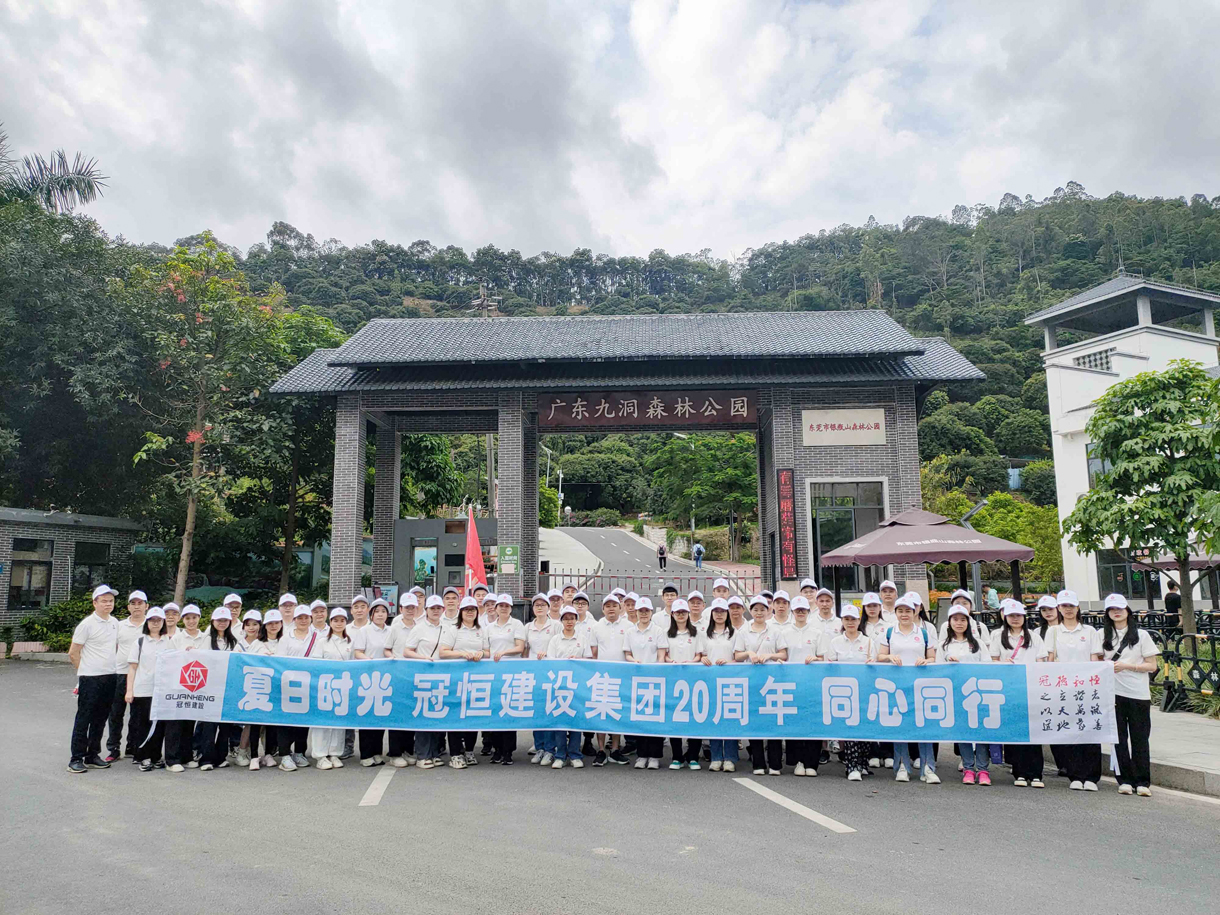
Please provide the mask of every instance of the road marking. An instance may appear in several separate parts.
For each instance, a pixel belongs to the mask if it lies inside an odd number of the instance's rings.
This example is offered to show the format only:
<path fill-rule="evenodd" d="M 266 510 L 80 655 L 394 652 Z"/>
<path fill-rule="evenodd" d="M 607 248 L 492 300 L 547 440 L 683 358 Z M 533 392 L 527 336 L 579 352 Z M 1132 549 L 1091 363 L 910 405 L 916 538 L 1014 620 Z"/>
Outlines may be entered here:
<path fill-rule="evenodd" d="M 397 769 L 388 766 L 378 773 L 360 801 L 358 807 L 378 806 Z"/>
<path fill-rule="evenodd" d="M 857 832 L 856 830 L 833 819 L 825 816 L 789 798 L 759 784 L 748 778 L 737 777 L 734 781 L 785 808 L 836 833 L 844 834 Z"/>

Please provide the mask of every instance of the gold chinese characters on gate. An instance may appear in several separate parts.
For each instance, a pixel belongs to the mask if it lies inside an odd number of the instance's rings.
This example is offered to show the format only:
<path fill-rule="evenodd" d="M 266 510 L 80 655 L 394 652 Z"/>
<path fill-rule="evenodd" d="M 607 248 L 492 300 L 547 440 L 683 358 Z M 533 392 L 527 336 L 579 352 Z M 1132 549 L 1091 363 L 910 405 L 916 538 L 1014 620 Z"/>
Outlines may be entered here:
<path fill-rule="evenodd" d="M 755 391 L 722 390 L 718 391 L 642 391 L 542 394 L 538 397 L 539 427 L 545 428 L 581 429 L 616 426 L 651 427 L 694 426 L 748 426 L 757 424 L 757 400 Z"/>

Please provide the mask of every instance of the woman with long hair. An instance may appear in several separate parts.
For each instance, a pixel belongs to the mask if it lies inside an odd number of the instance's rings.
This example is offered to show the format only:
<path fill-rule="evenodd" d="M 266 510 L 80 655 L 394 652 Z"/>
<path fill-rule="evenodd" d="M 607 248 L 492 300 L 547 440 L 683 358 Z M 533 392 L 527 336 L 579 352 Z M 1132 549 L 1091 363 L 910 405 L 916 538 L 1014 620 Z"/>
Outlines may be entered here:
<path fill-rule="evenodd" d="M 704 640 L 702 663 L 706 666 L 720 666 L 734 663 L 735 632 L 730 616 L 728 605 L 725 599 L 716 596 L 711 603 L 708 613 L 709 621 Z M 737 742 L 732 740 L 712 739 L 709 743 L 710 762 L 709 770 L 734 772 L 737 756 Z"/>
<path fill-rule="evenodd" d="M 209 771 L 215 768 L 224 768 L 229 766 L 227 758 L 230 741 L 240 726 L 228 723 L 203 721 L 199 723 L 200 771 Z M 232 611 L 225 605 L 213 610 L 208 630 L 208 648 L 214 651 L 239 651 L 238 642 L 232 630 Z"/>
<path fill-rule="evenodd" d="M 453 625 L 445 627 L 440 644 L 440 658 L 479 661 L 488 655 L 488 638 L 479 623 L 479 606 L 474 598 L 468 596 L 460 599 L 457 617 Z M 477 735 L 477 731 L 449 731 L 448 735 L 450 766 L 456 769 L 463 769 L 478 764 L 478 758 L 474 752 Z"/>
<path fill-rule="evenodd" d="M 1055 598 L 1059 622 L 1049 630 L 1048 657 L 1051 661 L 1073 663 L 1093 661 L 1094 640 L 1097 630 L 1081 621 L 1079 601 L 1074 591 L 1063 589 Z M 1051 751 L 1059 750 L 1055 757 L 1070 782 L 1070 790 L 1097 791 L 1101 775 L 1102 758 L 1100 743 L 1054 744 Z"/>
<path fill-rule="evenodd" d="M 860 631 L 861 610 L 852 604 L 846 604 L 841 611 L 842 632 L 831 638 L 823 638 L 821 654 L 826 662 L 866 664 L 874 660 L 875 643 Z M 845 767 L 846 776 L 849 781 L 862 781 L 863 775 L 868 774 L 867 763 L 868 746 L 866 742 L 845 740 L 840 743 L 840 755 Z M 816 775 L 821 741 L 814 741 L 814 750 L 808 751 L 804 761 L 806 773 Z"/>
<path fill-rule="evenodd" d="M 265 639 L 262 615 L 256 608 L 245 612 L 242 617 L 242 630 L 238 637 L 238 650 L 245 654 L 264 655 L 269 654 Z M 244 725 L 236 757 L 238 766 L 245 766 L 251 771 L 257 771 L 260 767 L 260 759 L 259 747 L 263 729 L 261 725 Z"/>
<path fill-rule="evenodd" d="M 310 727 L 307 738 L 311 756 L 316 762 L 316 768 L 323 770 L 342 768 L 344 764 L 339 757 L 344 747 L 344 728 Z M 335 607 L 329 611 L 329 628 L 321 643 L 320 651 L 313 655 L 332 661 L 349 661 L 353 659 L 354 652 L 351 639 L 347 634 L 348 621 L 346 611 L 341 607 Z"/>
<path fill-rule="evenodd" d="M 667 633 L 667 645 L 666 658 L 668 663 L 693 664 L 701 662 L 704 649 L 704 638 L 691 620 L 689 605 L 685 599 L 678 598 L 671 604 L 671 618 Z M 672 759 L 669 769 L 674 770 L 686 767 L 692 770 L 700 770 L 699 756 L 702 740 L 689 739 L 684 742 L 681 737 L 669 737 Z"/>
<path fill-rule="evenodd" d="M 734 659 L 740 663 L 759 664 L 785 662 L 788 655 L 785 629 L 775 629 L 768 625 L 768 602 L 760 594 L 750 600 L 751 623 L 736 633 L 734 648 Z M 748 746 L 754 775 L 766 775 L 779 776 L 782 772 L 782 740 L 749 740 Z"/>
<path fill-rule="evenodd" d="M 512 616 L 513 600 L 511 594 L 488 595 L 493 600 L 488 621 L 485 625 L 488 653 L 492 661 L 497 662 L 505 658 L 520 659 L 524 653 L 526 642 L 525 625 Z M 513 754 L 517 746 L 517 730 L 488 731 L 484 733 L 485 742 L 489 742 L 492 749 L 491 760 L 492 764 L 514 765 Z"/>
<path fill-rule="evenodd" d="M 1115 711 L 1118 739 L 1115 749 L 1119 770 L 1116 774 L 1120 794 L 1151 797 L 1149 739 L 1151 727 L 1150 712 L 1151 703 L 1150 676 L 1157 668 L 1159 649 L 1145 630 L 1141 629 L 1125 598 L 1118 594 L 1110 594 L 1104 599 L 1106 617 L 1102 633 L 1094 633 L 1093 660 L 1113 662 L 1114 673 Z"/>
<path fill-rule="evenodd" d="M 170 640 L 165 631 L 165 614 L 161 607 L 153 607 L 147 612 L 141 631 L 127 657 L 128 666 L 125 700 L 131 706 L 129 742 L 134 749 L 133 754 L 142 772 L 164 767 L 162 756 L 166 722 L 160 719 L 155 726 L 150 726 L 150 714 L 154 683 L 156 660 L 161 652 L 170 648 Z"/>
<path fill-rule="evenodd" d="M 1001 602 L 1002 626 L 992 634 L 990 652 L 992 659 L 1001 663 L 1030 665 L 1046 659 L 1048 654 L 1041 638 L 1032 626 L 1022 603 L 1012 598 L 1006 598 Z M 1008 744 L 1007 752 L 1014 779 L 1014 786 L 1045 788 L 1042 778 L 1044 765 L 1042 744 Z"/>
<path fill-rule="evenodd" d="M 938 663 L 986 663 L 991 661 L 989 646 L 978 638 L 968 607 L 962 602 L 949 607 L 946 635 L 938 645 L 936 659 Z M 957 743 L 963 766 L 963 784 L 986 786 L 991 786 L 989 771 L 990 752 L 988 744 L 959 743 Z"/>
<path fill-rule="evenodd" d="M 877 661 L 898 666 L 923 666 L 935 659 L 935 643 L 929 636 L 928 630 L 918 623 L 917 604 L 909 598 L 909 592 L 895 602 L 896 624 L 886 627 L 877 645 Z M 910 781 L 910 773 L 916 769 L 908 742 L 895 742 L 895 781 L 906 782 Z M 929 784 L 939 784 L 940 780 L 935 771 L 935 758 L 931 742 L 921 742 L 916 745 L 919 755 L 921 772 L 920 779 Z"/>
<path fill-rule="evenodd" d="M 351 642 L 354 660 L 384 660 L 391 633 L 388 623 L 389 604 L 381 598 L 375 598 L 369 606 L 367 624 L 351 634 Z M 406 763 L 400 755 L 390 757 L 386 748 L 386 729 L 360 729 L 357 734 L 361 763 L 364 768 L 391 762 L 396 767 L 405 767 Z"/>

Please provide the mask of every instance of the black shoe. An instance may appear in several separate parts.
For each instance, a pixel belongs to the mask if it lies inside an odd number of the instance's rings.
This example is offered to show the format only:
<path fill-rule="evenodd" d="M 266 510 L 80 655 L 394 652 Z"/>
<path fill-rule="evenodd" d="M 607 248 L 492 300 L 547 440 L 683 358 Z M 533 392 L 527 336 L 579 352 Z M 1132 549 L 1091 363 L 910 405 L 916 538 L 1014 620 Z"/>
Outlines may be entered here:
<path fill-rule="evenodd" d="M 88 757 L 84 760 L 84 764 L 87 768 L 102 769 L 106 769 L 110 768 L 110 763 L 96 755 Z"/>
<path fill-rule="evenodd" d="M 514 761 L 511 756 L 507 756 L 502 758 L 500 762 L 505 766 L 510 766 L 514 765 Z"/>
<path fill-rule="evenodd" d="M 1067 777 L 1068 774 L 1066 768 L 1059 768 L 1057 772 L 1059 777 Z"/>
<path fill-rule="evenodd" d="M 819 765 L 827 764 L 830 760 L 830 753 L 824 749 L 820 754 Z"/>
<path fill-rule="evenodd" d="M 354 754 L 354 748 L 345 748 L 342 754 L 338 757 L 341 760 L 345 760 L 351 758 Z"/>
<path fill-rule="evenodd" d="M 619 765 L 629 765 L 629 760 L 622 750 L 620 749 L 611 752 L 608 757 L 609 760 Z"/>
<path fill-rule="evenodd" d="M 485 745 L 481 748 L 480 755 L 483 756 L 491 756 L 493 753 L 492 747 Z"/>
<path fill-rule="evenodd" d="M 582 756 L 594 756 L 595 750 L 591 740 L 586 739 L 582 745 Z"/>
<path fill-rule="evenodd" d="M 139 763 L 139 770 L 142 772 L 149 772 L 154 770 L 154 766 L 151 762 L 146 760 Z"/>
<path fill-rule="evenodd" d="M 620 751 L 626 755 L 629 755 L 636 752 L 637 746 L 635 741 L 627 740 L 624 743 Z"/>
<path fill-rule="evenodd" d="M 107 756 L 104 758 L 107 763 L 112 763 L 116 762 L 121 758 L 117 751 L 109 751 Z"/>
<path fill-rule="evenodd" d="M 74 774 L 82 774 L 86 772 L 87 768 L 83 761 L 74 759 L 70 761 L 67 767 L 68 771 Z"/>
<path fill-rule="evenodd" d="M 596 753 L 592 763 L 592 767 L 604 767 L 607 761 L 607 754 L 602 750 L 598 750 Z"/>
<path fill-rule="evenodd" d="M 153 763 L 153 768 L 157 769 L 162 770 L 166 768 L 166 764 L 163 760 L 159 760 Z"/>

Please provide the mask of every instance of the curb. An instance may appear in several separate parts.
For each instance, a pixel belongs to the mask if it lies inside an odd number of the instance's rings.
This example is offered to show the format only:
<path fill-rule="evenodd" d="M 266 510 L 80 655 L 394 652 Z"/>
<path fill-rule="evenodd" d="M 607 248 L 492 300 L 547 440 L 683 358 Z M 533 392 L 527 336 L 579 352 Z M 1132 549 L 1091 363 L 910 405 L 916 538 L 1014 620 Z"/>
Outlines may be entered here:
<path fill-rule="evenodd" d="M 16 653 L 11 657 L 15 660 L 34 661 L 46 661 L 64 663 L 70 663 L 70 659 L 68 653 L 42 652 L 23 652 L 21 653 Z"/>
<path fill-rule="evenodd" d="M 1153 785 L 1199 795 L 1220 798 L 1220 773 L 1211 772 L 1170 763 L 1161 762 L 1153 758 L 1150 762 L 1151 781 Z M 1110 756 L 1103 743 L 1102 764 L 1103 775 L 1114 778 L 1110 765 Z M 1056 771 L 1055 764 L 1048 745 L 1044 745 L 1044 759 L 1052 774 Z"/>

